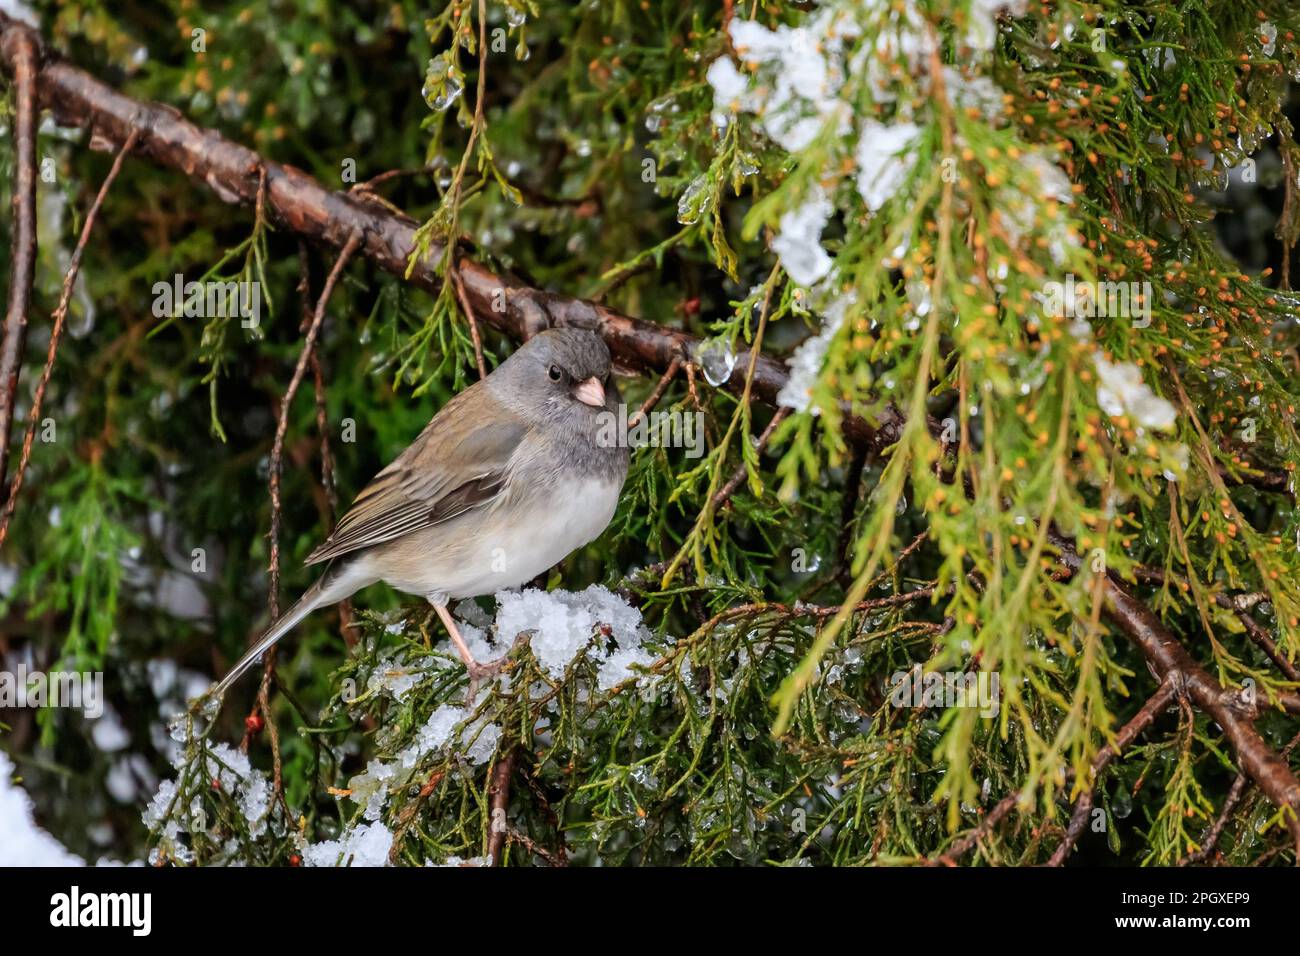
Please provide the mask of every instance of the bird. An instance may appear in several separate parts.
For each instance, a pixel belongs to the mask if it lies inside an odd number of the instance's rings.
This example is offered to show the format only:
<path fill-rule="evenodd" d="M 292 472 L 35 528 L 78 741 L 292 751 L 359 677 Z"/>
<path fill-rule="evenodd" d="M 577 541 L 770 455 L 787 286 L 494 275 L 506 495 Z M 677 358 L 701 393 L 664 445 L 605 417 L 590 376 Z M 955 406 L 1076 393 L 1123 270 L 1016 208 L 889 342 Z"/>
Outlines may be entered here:
<path fill-rule="evenodd" d="M 620 395 L 612 379 L 610 351 L 599 335 L 586 329 L 560 328 L 539 331 L 490 373 L 448 401 L 411 444 L 366 485 L 325 541 L 309 554 L 305 563 L 325 565 L 317 581 L 251 645 L 249 649 L 209 693 L 218 699 L 273 646 L 312 611 L 338 602 L 380 580 L 400 591 L 424 597 L 432 604 L 470 675 L 471 698 L 478 681 L 496 672 L 475 660 L 448 610 L 449 602 L 522 586 L 601 534 L 614 515 L 629 465 L 628 443 L 610 439 L 609 416 L 615 415 Z"/>

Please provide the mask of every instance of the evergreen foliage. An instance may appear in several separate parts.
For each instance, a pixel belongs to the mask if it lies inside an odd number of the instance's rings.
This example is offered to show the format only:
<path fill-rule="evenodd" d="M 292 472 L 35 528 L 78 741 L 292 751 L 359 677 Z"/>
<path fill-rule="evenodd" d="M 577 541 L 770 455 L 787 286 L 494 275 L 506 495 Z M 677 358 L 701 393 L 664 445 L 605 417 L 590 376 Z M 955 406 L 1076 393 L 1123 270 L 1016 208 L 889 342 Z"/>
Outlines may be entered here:
<path fill-rule="evenodd" d="M 654 407 L 703 418 L 704 449 L 640 447 L 610 529 L 533 586 L 574 595 L 564 666 L 494 625 L 513 619 L 489 597 L 457 613 L 512 665 L 467 705 L 468 681 L 428 606 L 376 586 L 347 611 L 313 614 L 279 649 L 265 722 L 245 680 L 217 716 L 185 705 L 267 623 L 271 452 L 280 402 L 302 346 L 302 329 L 335 254 L 309 251 L 311 296 L 301 293 L 299 241 L 287 228 L 139 159 L 127 159 L 91 238 L 45 406 L 58 438 L 37 444 L 5 550 L 1 650 L 51 669 L 101 670 L 130 744 L 105 752 L 76 712 L 22 713 L 3 736 L 49 828 L 75 852 L 173 863 L 500 862 L 515 864 L 881 864 L 926 862 L 960 846 L 959 863 L 1041 864 L 1061 845 L 1075 800 L 1095 788 L 1095 808 L 1072 860 L 1173 865 L 1201 849 L 1241 767 L 1217 722 L 1179 697 L 1093 780 L 1097 754 L 1159 688 L 1140 646 L 1106 613 L 1105 576 L 1121 578 L 1222 686 L 1259 702 L 1258 732 L 1297 768 L 1286 666 L 1300 655 L 1300 519 L 1295 506 L 1300 343 L 1288 261 L 1300 228 L 1293 90 L 1300 73 L 1299 14 L 1290 3 L 1207 0 L 827 0 L 823 3 L 477 0 L 241 5 L 182 0 L 129 6 L 41 0 L 43 35 L 74 64 L 342 190 L 398 169 L 365 191 L 419 219 L 423 253 L 451 266 L 449 235 L 489 268 L 705 339 Z M 303 560 L 347 501 L 479 372 L 454 281 L 430 295 L 355 258 L 333 295 L 318 345 L 331 467 L 323 468 L 316 390 L 309 374 L 290 409 L 281 488 L 279 606 L 312 582 Z M 109 160 L 76 131 L 45 126 L 38 147 L 56 173 L 40 186 L 40 255 L 18 422 L 24 421 L 68 256 Z M 261 283 L 261 322 L 154 315 L 154 284 L 177 275 Z M 1284 812 L 1253 785 L 1229 809 L 1216 849 L 1232 864 L 1294 863 Z M 759 352 L 790 364 L 781 416 L 740 387 Z M 949 680 L 919 706 L 897 706 L 898 675 L 918 665 Z M 950 687 L 961 673 L 996 678 L 993 713 Z M 630 410 L 653 393 L 655 375 L 620 380 Z M 516 345 L 481 323 L 489 369 Z M 874 446 L 845 437 L 854 417 L 889 434 Z M 7 135 L 0 146 L 0 182 L 10 183 L 15 161 Z M 1074 541 L 1082 567 L 1069 574 L 1060 537 Z M 1005 797 L 1016 805 L 963 846 Z M 533 594 L 523 616 L 556 607 Z"/>

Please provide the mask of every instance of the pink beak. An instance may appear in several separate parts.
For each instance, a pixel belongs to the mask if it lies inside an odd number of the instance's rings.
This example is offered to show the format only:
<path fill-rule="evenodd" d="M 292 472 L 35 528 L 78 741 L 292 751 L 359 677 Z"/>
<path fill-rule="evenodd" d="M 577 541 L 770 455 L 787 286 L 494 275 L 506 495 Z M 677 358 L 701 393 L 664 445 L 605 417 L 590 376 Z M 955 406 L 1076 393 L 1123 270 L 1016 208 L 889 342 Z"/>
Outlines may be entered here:
<path fill-rule="evenodd" d="M 605 404 L 605 391 L 601 382 L 594 376 L 579 383 L 573 390 L 574 396 L 580 401 L 592 407 L 603 408 Z"/>

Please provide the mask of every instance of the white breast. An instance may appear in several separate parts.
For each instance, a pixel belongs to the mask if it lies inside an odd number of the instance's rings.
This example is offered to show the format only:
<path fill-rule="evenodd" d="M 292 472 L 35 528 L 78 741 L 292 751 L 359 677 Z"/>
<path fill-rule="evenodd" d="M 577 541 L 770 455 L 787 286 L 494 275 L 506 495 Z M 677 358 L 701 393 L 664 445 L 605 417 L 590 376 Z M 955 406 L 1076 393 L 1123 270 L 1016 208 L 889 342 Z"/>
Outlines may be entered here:
<path fill-rule="evenodd" d="M 523 500 L 504 501 L 410 536 L 425 539 L 406 553 L 413 559 L 375 569 L 378 576 L 400 590 L 423 595 L 436 602 L 488 594 L 522 585 L 558 563 L 571 552 L 597 538 L 612 519 L 622 483 L 591 479 L 557 481 L 546 496 L 529 495 Z"/>

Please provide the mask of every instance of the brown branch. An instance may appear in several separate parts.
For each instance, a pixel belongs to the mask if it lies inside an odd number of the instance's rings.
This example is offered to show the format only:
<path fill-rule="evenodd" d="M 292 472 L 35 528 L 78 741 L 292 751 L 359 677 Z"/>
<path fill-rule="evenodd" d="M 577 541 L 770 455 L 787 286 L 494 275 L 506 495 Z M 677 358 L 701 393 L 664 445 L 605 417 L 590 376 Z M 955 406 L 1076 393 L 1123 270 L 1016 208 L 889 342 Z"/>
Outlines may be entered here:
<path fill-rule="evenodd" d="M 4 35 L 2 53 L 5 61 L 11 63 L 16 90 L 16 107 L 13 130 L 15 166 L 11 203 L 14 226 L 11 250 L 10 281 L 0 356 L 0 489 L 4 486 L 7 475 L 10 440 L 19 377 L 25 345 L 37 250 L 36 181 L 37 78 L 40 55 L 39 42 L 33 33 L 20 31 Z"/>
<path fill-rule="evenodd" d="M 281 226 L 317 244 L 340 250 L 354 232 L 365 236 L 358 252 L 378 268 L 436 295 L 443 281 L 437 267 L 446 249 L 438 242 L 430 242 L 427 255 L 414 257 L 417 222 L 345 192 L 332 191 L 301 170 L 265 159 L 250 149 L 189 121 L 169 106 L 133 99 L 66 62 L 50 57 L 40 71 L 38 90 L 41 105 L 51 110 L 60 125 L 84 127 L 108 142 L 123 142 L 133 128 L 141 133 L 136 153 L 164 167 L 178 170 L 210 188 L 226 203 L 252 205 L 257 198 L 259 171 L 265 169 L 267 211 Z M 635 372 L 661 374 L 677 356 L 693 355 L 699 337 L 623 314 L 596 303 L 533 288 L 513 276 L 499 275 L 468 259 L 457 256 L 454 268 L 477 315 L 501 332 L 520 342 L 548 326 L 582 327 L 601 333 L 621 367 Z M 783 362 L 758 354 L 752 379 L 733 376 L 725 387 L 738 394 L 750 380 L 753 396 L 772 406 L 789 373 Z M 879 430 L 856 415 L 846 415 L 843 424 L 848 440 L 880 449 L 897 440 L 902 418 L 887 410 Z M 21 31 L 36 35 L 31 28 L 0 13 L 0 39 Z M 14 61 L 0 44 L 0 67 L 12 74 Z M 505 306 L 500 312 L 492 308 L 494 299 Z"/>
<path fill-rule="evenodd" d="M 927 861 L 928 866 L 956 866 L 963 855 L 997 826 L 1006 815 L 1014 808 L 1020 797 L 1020 791 L 1016 790 L 999 801 L 980 823 L 967 834 L 955 842 L 950 848 L 937 858 Z"/>
<path fill-rule="evenodd" d="M 1273 662 L 1289 681 L 1300 683 L 1300 670 L 1282 654 L 1265 628 L 1251 614 L 1255 607 L 1270 600 L 1266 592 L 1234 593 L 1217 592 L 1213 597 L 1217 605 L 1233 612 L 1242 623 L 1249 639 Z M 1167 581 L 1185 592 L 1191 588 L 1185 577 L 1152 567 L 1140 565 L 1135 568 L 1135 577 L 1139 582 L 1164 586 Z"/>
<path fill-rule="evenodd" d="M 1163 683 L 1135 716 L 1093 760 L 1093 780 L 1170 702 L 1176 692 L 1183 692 L 1223 729 L 1244 776 L 1257 785 L 1277 807 L 1282 808 L 1286 825 L 1300 855 L 1300 785 L 1283 756 L 1272 751 L 1253 725 L 1259 711 L 1243 694 L 1224 688 L 1198 664 L 1148 607 L 1130 594 L 1128 589 L 1108 576 L 1102 584 L 1109 617 L 1140 649 Z M 1005 797 L 975 829 L 930 864 L 951 866 L 1009 812 L 1019 797 L 1019 790 Z M 1094 796 L 1089 788 L 1076 804 L 1065 838 L 1048 863 L 1058 867 L 1082 833 Z M 1051 540 L 1061 553 L 1061 562 L 1074 573 L 1082 564 L 1071 542 L 1053 531 Z M 1216 841 L 1221 823 L 1212 833 Z M 1225 804 L 1225 817 L 1233 804 Z"/>
<path fill-rule="evenodd" d="M 1049 860 L 1048 866 L 1061 866 L 1086 827 L 1095 798 L 1096 783 L 1106 768 L 1120 752 L 1131 744 L 1169 705 L 1179 689 L 1176 678 L 1167 677 L 1131 720 L 1122 727 L 1113 741 L 1106 744 L 1092 760 L 1090 777 L 1075 806 L 1064 838 Z"/>
<path fill-rule="evenodd" d="M 1234 605 L 1226 596 L 1218 595 L 1215 600 L 1222 605 L 1231 608 L 1244 626 L 1248 637 L 1274 664 L 1290 682 L 1300 682 L 1300 670 L 1280 652 L 1272 638 L 1261 624 L 1253 618 L 1249 609 Z"/>
<path fill-rule="evenodd" d="M 1241 693 L 1225 689 L 1195 660 L 1149 607 L 1132 595 L 1126 586 L 1107 575 L 1103 589 L 1108 615 L 1130 639 L 1136 643 L 1161 680 L 1176 678 L 1194 703 L 1220 726 L 1237 759 L 1238 766 L 1283 812 L 1285 822 L 1300 857 L 1300 783 L 1283 758 L 1270 748 L 1254 726 L 1257 710 Z M 1082 562 L 1070 541 L 1053 532 L 1051 538 L 1065 565 L 1076 573 Z"/>
<path fill-rule="evenodd" d="M 682 360 L 681 356 L 675 356 L 648 397 L 628 421 L 627 428 L 632 429 L 644 419 L 660 400 L 665 392 L 670 382 L 682 365 Z"/>
<path fill-rule="evenodd" d="M 0 518 L 0 547 L 4 543 L 28 466 L 35 433 L 39 424 L 44 397 L 52 372 L 70 304 L 72 293 L 84 253 L 99 213 L 110 187 L 119 174 L 125 157 L 136 144 L 139 136 L 135 130 L 126 136 L 88 212 L 64 278 L 59 302 L 52 316 L 52 327 L 45 364 L 35 390 L 18 466 Z"/>
<path fill-rule="evenodd" d="M 771 613 L 792 619 L 806 617 L 821 621 L 840 613 L 843 605 L 817 605 L 801 604 L 796 607 L 776 602 L 761 602 L 733 606 L 725 609 L 710 618 L 696 630 L 696 634 L 706 633 L 721 623 L 732 620 L 760 614 Z M 859 602 L 852 607 L 854 613 L 897 607 L 933 598 L 935 591 L 934 586 L 925 586 L 911 591 L 892 594 Z"/>
<path fill-rule="evenodd" d="M 488 854 L 494 867 L 499 864 L 502 851 L 509 832 L 509 827 L 505 819 L 510 800 L 510 784 L 518 752 L 518 746 L 510 746 L 504 755 L 494 768 L 489 786 Z"/>
<path fill-rule="evenodd" d="M 1166 680 L 1128 723 L 1118 732 L 1114 741 L 1108 744 L 1097 754 L 1091 766 L 1092 780 L 1096 780 L 1098 776 L 1122 749 L 1128 746 L 1170 703 L 1177 692 L 1176 680 Z M 998 824 L 1018 802 L 1021 791 L 1017 790 L 1001 800 L 972 831 L 956 842 L 940 857 L 928 861 L 928 865 L 956 866 L 961 857 Z M 1048 866 L 1060 866 L 1086 825 L 1094 794 L 1090 785 L 1077 802 L 1064 839 L 1049 861 Z"/>

